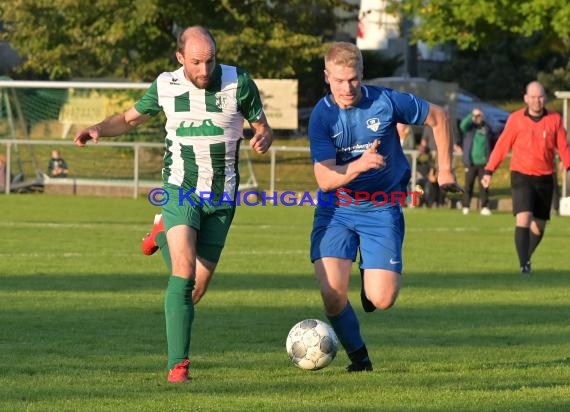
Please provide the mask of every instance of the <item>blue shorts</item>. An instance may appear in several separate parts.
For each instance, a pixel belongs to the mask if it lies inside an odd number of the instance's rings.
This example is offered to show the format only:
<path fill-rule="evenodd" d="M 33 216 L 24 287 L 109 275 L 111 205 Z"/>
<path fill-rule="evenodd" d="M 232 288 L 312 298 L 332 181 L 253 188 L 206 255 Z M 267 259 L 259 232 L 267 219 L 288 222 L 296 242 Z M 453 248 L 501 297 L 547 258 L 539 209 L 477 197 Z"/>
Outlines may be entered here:
<path fill-rule="evenodd" d="M 360 268 L 365 269 L 383 269 L 401 273 L 403 268 L 402 261 L 402 247 L 405 230 L 403 211 L 399 205 L 387 207 L 369 208 L 362 210 L 352 207 L 317 207 L 315 211 L 313 228 L 311 236 L 311 261 L 326 257 L 332 257 L 355 260 L 359 249 L 361 256 Z"/>

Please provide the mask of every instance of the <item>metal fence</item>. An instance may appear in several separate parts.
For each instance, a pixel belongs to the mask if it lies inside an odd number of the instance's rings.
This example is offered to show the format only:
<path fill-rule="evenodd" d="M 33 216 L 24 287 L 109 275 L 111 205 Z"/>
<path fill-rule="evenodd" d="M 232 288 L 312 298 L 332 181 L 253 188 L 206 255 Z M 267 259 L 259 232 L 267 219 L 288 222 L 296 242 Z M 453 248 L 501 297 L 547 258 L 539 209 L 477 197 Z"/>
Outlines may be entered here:
<path fill-rule="evenodd" d="M 146 148 L 163 149 L 164 145 L 160 143 L 128 142 L 99 142 L 96 146 L 119 148 L 127 148 L 133 150 L 132 169 L 132 179 L 111 179 L 77 178 L 57 179 L 58 183 L 68 183 L 74 185 L 98 180 L 102 184 L 114 185 L 119 184 L 129 186 L 132 190 L 132 198 L 138 198 L 143 188 L 161 186 L 160 180 L 147 181 L 141 178 L 140 156 L 141 150 Z M 12 166 L 15 149 L 21 146 L 44 146 L 48 147 L 61 146 L 75 146 L 73 142 L 62 140 L 32 140 L 0 139 L 0 145 L 5 145 L 6 163 L 6 178 L 4 184 L 4 192 L 9 195 L 17 184 L 10 179 L 13 174 Z M 268 188 L 270 192 L 278 191 L 277 184 L 278 177 L 279 154 L 288 153 L 297 153 L 306 155 L 308 164 L 310 164 L 309 147 L 272 146 L 269 151 L 269 177 Z M 247 160 L 246 166 L 249 170 L 244 171 L 247 177 L 243 184 L 247 187 L 257 186 L 257 178 L 249 159 L 250 147 L 242 147 L 241 150 Z M 415 150 L 404 150 L 410 161 L 412 172 L 411 188 L 416 187 L 416 165 L 419 152 Z M 17 185 L 24 183 L 25 185 L 41 184 L 47 177 L 36 170 L 32 170 L 34 178 L 25 180 Z M 92 156 L 96 156 L 96 152 L 92 150 Z"/>

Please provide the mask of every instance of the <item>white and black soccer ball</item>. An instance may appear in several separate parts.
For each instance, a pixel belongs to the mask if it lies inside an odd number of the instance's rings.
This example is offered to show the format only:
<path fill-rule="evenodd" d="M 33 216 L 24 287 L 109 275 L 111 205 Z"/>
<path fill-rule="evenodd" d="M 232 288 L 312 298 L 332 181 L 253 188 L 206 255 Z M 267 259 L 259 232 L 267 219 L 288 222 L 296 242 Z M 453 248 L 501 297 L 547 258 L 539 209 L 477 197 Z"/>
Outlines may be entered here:
<path fill-rule="evenodd" d="M 286 340 L 286 350 L 290 360 L 298 367 L 305 370 L 319 370 L 329 365 L 334 359 L 337 353 L 339 346 L 339 341 L 334 331 L 331 326 L 324 322 L 316 319 L 306 319 L 294 325 L 291 329 Z"/>

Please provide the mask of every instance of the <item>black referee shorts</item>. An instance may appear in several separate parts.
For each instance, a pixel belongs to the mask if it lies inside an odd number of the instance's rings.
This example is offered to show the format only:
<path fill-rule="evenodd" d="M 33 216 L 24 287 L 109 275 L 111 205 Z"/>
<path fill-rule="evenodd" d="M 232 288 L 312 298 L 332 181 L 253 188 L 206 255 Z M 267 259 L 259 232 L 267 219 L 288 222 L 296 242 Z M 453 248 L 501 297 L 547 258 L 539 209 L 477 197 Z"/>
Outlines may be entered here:
<path fill-rule="evenodd" d="M 531 212 L 536 219 L 549 220 L 553 194 L 554 184 L 554 180 L 553 175 L 534 176 L 523 174 L 519 172 L 511 171 L 511 185 L 513 209 L 513 215 L 522 212 Z"/>

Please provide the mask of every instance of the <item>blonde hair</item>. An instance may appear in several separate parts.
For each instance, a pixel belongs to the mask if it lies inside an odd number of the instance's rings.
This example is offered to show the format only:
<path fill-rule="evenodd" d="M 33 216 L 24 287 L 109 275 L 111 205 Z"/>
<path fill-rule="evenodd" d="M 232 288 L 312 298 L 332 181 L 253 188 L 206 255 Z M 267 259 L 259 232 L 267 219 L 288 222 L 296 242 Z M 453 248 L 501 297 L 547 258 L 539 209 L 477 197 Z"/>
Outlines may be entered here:
<path fill-rule="evenodd" d="M 352 43 L 346 42 L 336 42 L 331 45 L 325 54 L 324 58 L 325 64 L 325 69 L 330 64 L 338 65 L 352 68 L 356 68 L 359 72 L 363 72 L 363 58 L 360 49 Z"/>

